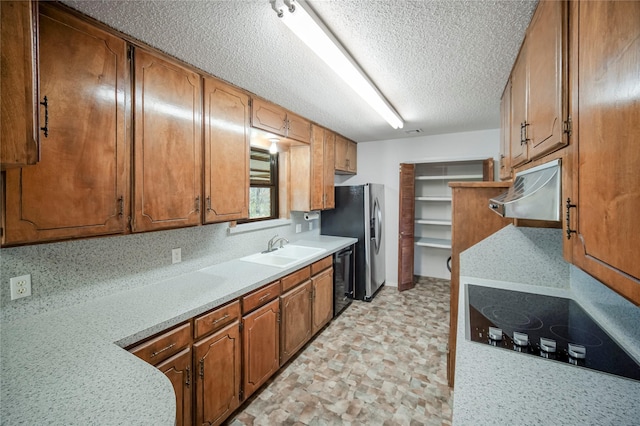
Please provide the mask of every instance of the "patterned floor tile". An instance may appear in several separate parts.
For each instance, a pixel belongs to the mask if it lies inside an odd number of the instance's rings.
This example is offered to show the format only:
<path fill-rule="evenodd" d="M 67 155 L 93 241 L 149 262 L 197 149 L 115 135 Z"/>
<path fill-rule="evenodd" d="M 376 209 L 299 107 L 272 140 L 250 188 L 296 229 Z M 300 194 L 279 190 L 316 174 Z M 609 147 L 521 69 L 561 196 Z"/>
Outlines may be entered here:
<path fill-rule="evenodd" d="M 233 426 L 290 425 L 357 425 L 386 426 L 451 425 L 452 393 L 446 383 L 446 350 L 448 341 L 449 313 L 449 280 L 416 276 L 416 288 L 401 293 L 392 287 L 383 287 L 371 303 L 357 301 L 332 322 L 260 390 L 254 394 L 226 424 Z"/>

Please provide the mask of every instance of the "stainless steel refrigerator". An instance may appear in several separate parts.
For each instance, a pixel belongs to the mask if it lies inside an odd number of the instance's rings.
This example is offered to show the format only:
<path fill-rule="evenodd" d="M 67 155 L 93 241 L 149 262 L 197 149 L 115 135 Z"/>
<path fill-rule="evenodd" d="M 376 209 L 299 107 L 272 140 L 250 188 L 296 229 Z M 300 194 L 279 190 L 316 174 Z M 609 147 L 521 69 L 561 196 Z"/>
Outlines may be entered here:
<path fill-rule="evenodd" d="M 356 271 L 354 298 L 359 300 L 370 301 L 385 282 L 385 278 L 384 217 L 384 184 L 370 184 L 335 187 L 335 208 L 331 210 L 326 210 L 321 213 L 321 235 L 354 237 L 358 239 L 355 256 L 355 273 Z"/>

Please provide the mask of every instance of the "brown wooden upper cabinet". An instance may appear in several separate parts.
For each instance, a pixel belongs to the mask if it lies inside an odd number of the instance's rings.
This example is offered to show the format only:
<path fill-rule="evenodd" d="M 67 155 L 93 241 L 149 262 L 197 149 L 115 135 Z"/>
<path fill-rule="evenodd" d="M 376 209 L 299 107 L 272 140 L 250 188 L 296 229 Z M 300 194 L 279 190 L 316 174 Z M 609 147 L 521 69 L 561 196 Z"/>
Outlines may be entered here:
<path fill-rule="evenodd" d="M 311 137 L 311 123 L 307 120 L 290 112 L 279 106 L 263 100 L 259 98 L 252 98 L 252 113 L 251 126 L 285 137 L 306 143 L 310 143 Z"/>
<path fill-rule="evenodd" d="M 134 145 L 134 182 L 133 231 L 145 231 L 196 225 L 201 224 L 202 194 L 202 78 L 196 73 L 164 58 L 140 49 L 135 49 L 134 59 L 135 63 L 134 120 L 135 124 Z"/>
<path fill-rule="evenodd" d="M 357 145 L 356 143 L 336 134 L 335 139 L 335 174 L 357 174 Z"/>
<path fill-rule="evenodd" d="M 204 223 L 210 223 L 248 218 L 249 188 L 249 161 L 250 141 L 249 130 L 250 112 L 248 95 L 218 80 L 207 77 L 204 81 L 204 130 L 205 134 L 204 181 L 205 200 L 204 213 Z"/>
<path fill-rule="evenodd" d="M 1 101 L 0 124 L 1 139 L 0 148 L 0 161 L 2 169 L 37 164 L 39 152 L 39 103 L 37 65 L 37 46 L 36 42 L 38 14 L 38 3 L 29 1 L 1 1 L 0 6 L 0 46 L 2 77 L 0 81 L 2 94 Z"/>
<path fill-rule="evenodd" d="M 291 211 L 305 211 L 331 209 L 335 207 L 334 178 L 334 152 L 335 134 L 328 130 L 312 124 L 312 136 L 310 145 L 294 145 L 290 146 L 291 166 L 291 176 L 296 177 L 291 182 Z"/>
<path fill-rule="evenodd" d="M 566 191 L 565 207 L 568 218 L 565 242 L 572 250 L 572 262 L 634 303 L 640 306 L 640 263 L 637 258 L 640 244 L 640 222 L 637 217 L 640 206 L 640 150 L 637 145 L 640 140 L 640 93 L 638 89 L 640 70 L 640 2 L 598 2 L 582 1 L 571 4 L 571 22 L 572 80 L 577 84 L 573 91 L 572 115 L 575 119 L 573 128 L 574 168 L 573 186 Z"/>
<path fill-rule="evenodd" d="M 7 169 L 5 187 L 6 192 L 4 244 L 28 243 L 126 232 L 129 198 L 127 124 L 125 93 L 129 90 L 129 79 L 126 42 L 98 29 L 44 2 L 39 5 L 39 48 L 40 92 L 46 103 L 41 109 L 41 125 L 47 128 L 47 136 L 42 132 L 41 156 L 37 165 Z M 13 63 L 6 68 L 3 62 L 3 73 L 23 64 Z"/>
<path fill-rule="evenodd" d="M 511 131 L 510 127 L 511 123 L 511 79 L 509 79 L 502 95 L 500 106 L 501 121 L 500 136 L 500 148 L 499 171 L 499 178 L 502 180 L 508 180 L 512 178 L 511 155 Z"/>
<path fill-rule="evenodd" d="M 568 24 L 567 1 L 542 0 L 538 5 L 528 29 L 522 47 L 511 74 L 511 166 L 515 167 L 560 148 L 568 144 L 568 138 L 564 130 L 571 125 L 568 115 L 567 56 Z"/>

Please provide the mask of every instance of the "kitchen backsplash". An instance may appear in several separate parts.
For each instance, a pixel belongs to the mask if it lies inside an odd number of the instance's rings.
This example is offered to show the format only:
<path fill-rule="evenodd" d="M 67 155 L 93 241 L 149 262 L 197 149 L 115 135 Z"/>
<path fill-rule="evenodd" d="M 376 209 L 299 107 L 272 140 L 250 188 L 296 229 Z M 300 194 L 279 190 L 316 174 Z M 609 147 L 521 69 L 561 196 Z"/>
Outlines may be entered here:
<path fill-rule="evenodd" d="M 461 253 L 461 275 L 466 276 L 558 288 L 569 288 L 569 264 L 562 259 L 562 233 L 561 229 L 545 228 L 528 228 L 509 225 Z M 463 261 L 470 256 L 474 261 L 468 262 Z"/>
<path fill-rule="evenodd" d="M 62 308 L 124 290 L 149 284 L 266 249 L 267 242 L 275 233 L 292 241 L 319 234 L 318 221 L 306 222 L 301 212 L 291 212 L 291 223 L 278 227 L 230 234 L 226 223 L 155 232 L 8 248 L 0 249 L 0 292 L 1 322 L 8 322 L 24 317 Z M 26 274 L 31 274 L 32 284 L 32 296 L 10 301 L 9 278 Z M 182 263 L 171 264 L 171 249 L 181 247 Z M 296 225 L 306 232 L 295 233 Z M 313 230 L 309 230 L 308 223 L 313 223 Z"/>

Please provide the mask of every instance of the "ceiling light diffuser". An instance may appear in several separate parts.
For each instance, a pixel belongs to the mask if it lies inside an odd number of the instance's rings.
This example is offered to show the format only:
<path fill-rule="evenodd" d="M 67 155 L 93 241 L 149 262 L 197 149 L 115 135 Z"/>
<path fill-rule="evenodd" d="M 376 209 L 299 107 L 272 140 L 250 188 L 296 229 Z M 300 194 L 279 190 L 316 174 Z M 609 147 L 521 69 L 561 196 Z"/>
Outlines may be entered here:
<path fill-rule="evenodd" d="M 381 116 L 395 129 L 403 128 L 403 120 L 350 56 L 307 4 L 301 1 L 285 0 L 287 6 L 284 12 L 276 8 L 275 0 L 271 0 L 272 7 L 278 14 L 284 24 L 327 64 L 348 84 Z"/>

